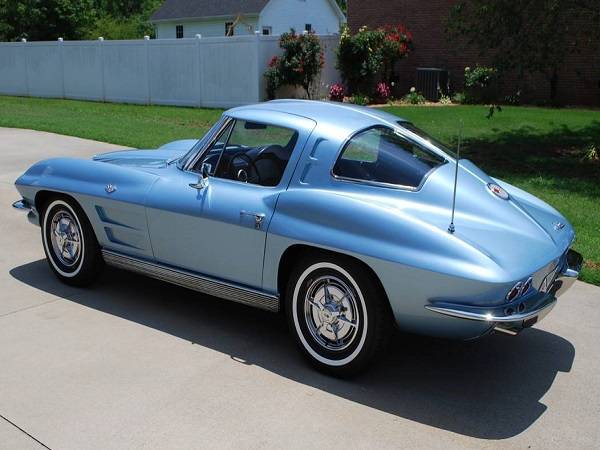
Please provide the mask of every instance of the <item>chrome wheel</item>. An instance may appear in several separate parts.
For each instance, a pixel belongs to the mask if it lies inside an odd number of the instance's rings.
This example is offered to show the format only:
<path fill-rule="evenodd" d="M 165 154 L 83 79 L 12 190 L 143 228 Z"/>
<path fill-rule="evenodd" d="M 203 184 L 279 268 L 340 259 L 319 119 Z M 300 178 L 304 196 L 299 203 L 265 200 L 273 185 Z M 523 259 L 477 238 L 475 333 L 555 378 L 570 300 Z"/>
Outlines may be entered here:
<path fill-rule="evenodd" d="M 42 211 L 41 236 L 46 258 L 52 270 L 59 279 L 67 284 L 75 286 L 86 286 L 93 282 L 99 274 L 104 264 L 94 231 L 85 213 L 75 200 L 62 195 L 56 194 L 55 199 L 49 199 L 46 204 L 42 204 L 40 210 Z"/>
<path fill-rule="evenodd" d="M 354 374 L 363 369 L 383 348 L 387 339 L 390 322 L 389 307 L 386 303 L 384 291 L 379 288 L 377 279 L 369 274 L 363 263 L 352 258 L 318 250 L 312 250 L 299 259 L 289 276 L 284 301 L 284 309 L 288 322 L 301 351 L 319 370 L 338 376 L 345 376 Z"/>
<path fill-rule="evenodd" d="M 53 252 L 60 262 L 62 264 L 67 267 L 72 267 L 78 262 L 81 252 L 81 231 L 79 225 L 72 215 L 67 210 L 60 210 L 53 215 L 50 226 L 50 239 Z"/>
<path fill-rule="evenodd" d="M 355 293 L 345 282 L 335 276 L 322 276 L 313 280 L 308 287 L 304 300 L 304 319 L 307 327 L 314 340 L 321 346 L 330 351 L 341 351 L 349 347 L 357 338 L 360 318 L 358 312 L 358 305 Z"/>

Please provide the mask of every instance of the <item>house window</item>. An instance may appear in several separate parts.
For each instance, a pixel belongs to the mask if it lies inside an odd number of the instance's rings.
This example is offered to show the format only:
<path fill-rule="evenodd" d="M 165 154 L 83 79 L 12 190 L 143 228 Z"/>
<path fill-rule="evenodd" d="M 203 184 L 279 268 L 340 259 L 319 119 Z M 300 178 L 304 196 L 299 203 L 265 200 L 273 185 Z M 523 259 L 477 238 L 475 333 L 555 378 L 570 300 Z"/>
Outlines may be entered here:
<path fill-rule="evenodd" d="M 272 35 L 272 27 L 268 26 L 263 26 L 262 29 L 262 35 Z"/>
<path fill-rule="evenodd" d="M 312 24 L 307 24 L 309 23 L 305 24 L 305 31 L 309 33 L 312 32 Z"/>
<path fill-rule="evenodd" d="M 179 39 L 183 38 L 183 25 L 177 25 L 176 28 L 176 38 Z"/>
<path fill-rule="evenodd" d="M 235 30 L 233 26 L 233 22 L 226 22 L 225 25 L 225 36 L 233 36 Z"/>

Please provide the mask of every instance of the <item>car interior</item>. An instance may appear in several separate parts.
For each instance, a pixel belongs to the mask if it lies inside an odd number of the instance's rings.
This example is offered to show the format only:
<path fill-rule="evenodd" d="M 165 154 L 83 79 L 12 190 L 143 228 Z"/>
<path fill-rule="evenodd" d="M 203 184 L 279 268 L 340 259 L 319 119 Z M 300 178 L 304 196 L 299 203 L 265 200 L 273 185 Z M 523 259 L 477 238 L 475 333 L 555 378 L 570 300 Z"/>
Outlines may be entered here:
<path fill-rule="evenodd" d="M 298 133 L 295 131 L 258 123 L 243 121 L 237 121 L 224 131 L 202 161 L 198 168 L 205 164 L 210 166 L 209 172 L 212 176 L 265 186 L 275 186 L 279 184 L 298 138 Z"/>

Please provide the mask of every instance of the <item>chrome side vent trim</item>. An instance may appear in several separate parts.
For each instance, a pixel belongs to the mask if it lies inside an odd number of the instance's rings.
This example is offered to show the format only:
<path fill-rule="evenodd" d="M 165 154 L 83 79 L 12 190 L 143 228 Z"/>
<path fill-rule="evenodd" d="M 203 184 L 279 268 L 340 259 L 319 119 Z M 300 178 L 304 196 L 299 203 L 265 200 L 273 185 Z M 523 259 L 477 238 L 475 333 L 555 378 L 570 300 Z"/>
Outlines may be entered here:
<path fill-rule="evenodd" d="M 278 312 L 280 307 L 279 296 L 265 294 L 259 291 L 238 286 L 182 270 L 172 268 L 155 263 L 123 255 L 118 253 L 103 249 L 102 254 L 105 261 L 108 265 L 138 273 L 163 281 L 177 285 L 206 294 L 273 312 Z"/>

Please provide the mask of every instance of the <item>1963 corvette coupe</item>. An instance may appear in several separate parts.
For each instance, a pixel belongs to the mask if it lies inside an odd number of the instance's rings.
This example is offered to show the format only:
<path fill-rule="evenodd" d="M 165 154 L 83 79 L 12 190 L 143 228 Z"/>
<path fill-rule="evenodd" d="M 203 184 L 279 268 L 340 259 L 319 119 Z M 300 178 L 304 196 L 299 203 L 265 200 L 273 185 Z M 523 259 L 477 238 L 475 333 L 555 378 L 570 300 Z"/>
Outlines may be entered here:
<path fill-rule="evenodd" d="M 28 212 L 29 221 L 41 226 L 42 243 L 51 269 L 64 282 L 80 286 L 92 282 L 105 263 L 219 297 L 272 311 L 283 310 L 301 351 L 319 368 L 342 376 L 365 367 L 382 348 L 393 323 L 405 331 L 463 339 L 477 338 L 495 330 L 513 335 L 539 321 L 578 276 L 582 258 L 571 249 L 575 231 L 561 214 L 534 196 L 487 175 L 466 159 L 457 161 L 445 147 L 405 120 L 376 110 L 333 103 L 283 100 L 231 109 L 199 141 L 176 141 L 155 150 L 131 150 L 101 154 L 90 160 L 66 158 L 51 159 L 35 164 L 15 182 L 22 199 L 13 205 Z"/>

